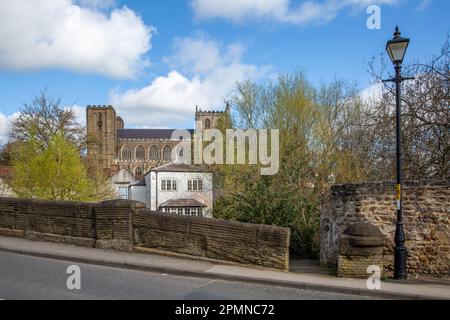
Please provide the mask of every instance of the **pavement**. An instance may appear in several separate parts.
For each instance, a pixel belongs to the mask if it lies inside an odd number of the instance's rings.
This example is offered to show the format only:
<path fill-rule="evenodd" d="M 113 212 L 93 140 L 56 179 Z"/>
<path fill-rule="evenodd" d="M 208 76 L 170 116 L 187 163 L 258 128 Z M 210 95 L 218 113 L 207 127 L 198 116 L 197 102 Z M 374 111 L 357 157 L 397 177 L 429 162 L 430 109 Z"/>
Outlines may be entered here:
<path fill-rule="evenodd" d="M 419 283 L 412 281 L 403 282 L 383 281 L 380 290 L 371 290 L 367 288 L 366 280 L 356 279 L 344 279 L 321 273 L 311 273 L 285 272 L 260 268 L 254 268 L 208 261 L 167 256 L 148 253 L 132 253 L 74 246 L 65 244 L 31 241 L 26 239 L 5 237 L 0 237 L 0 251 L 81 263 L 152 272 L 176 276 L 195 277 L 214 280 L 235 281 L 264 285 L 351 295 L 365 297 L 374 297 L 390 299 L 441 299 L 450 300 L 450 286 L 440 283 Z"/>

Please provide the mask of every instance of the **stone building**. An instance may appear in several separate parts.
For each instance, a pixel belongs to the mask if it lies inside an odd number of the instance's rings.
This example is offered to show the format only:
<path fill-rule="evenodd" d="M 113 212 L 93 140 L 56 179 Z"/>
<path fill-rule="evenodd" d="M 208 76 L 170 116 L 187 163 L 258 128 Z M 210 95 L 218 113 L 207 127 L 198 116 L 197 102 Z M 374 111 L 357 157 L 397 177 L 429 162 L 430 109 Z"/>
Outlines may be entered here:
<path fill-rule="evenodd" d="M 88 148 L 88 158 L 96 159 L 103 168 L 109 168 L 114 174 L 123 169 L 127 170 L 140 180 L 144 179 L 144 175 L 152 169 L 171 162 L 172 149 L 179 143 L 179 139 L 172 139 L 172 134 L 175 129 L 126 129 L 123 119 L 117 115 L 116 110 L 111 106 L 87 106 L 86 113 L 87 132 L 91 142 Z M 195 129 L 207 129 L 216 127 L 220 118 L 225 116 L 230 117 L 230 106 L 227 104 L 225 111 L 202 111 L 197 106 L 195 116 Z M 192 134 L 195 130 L 188 129 Z"/>

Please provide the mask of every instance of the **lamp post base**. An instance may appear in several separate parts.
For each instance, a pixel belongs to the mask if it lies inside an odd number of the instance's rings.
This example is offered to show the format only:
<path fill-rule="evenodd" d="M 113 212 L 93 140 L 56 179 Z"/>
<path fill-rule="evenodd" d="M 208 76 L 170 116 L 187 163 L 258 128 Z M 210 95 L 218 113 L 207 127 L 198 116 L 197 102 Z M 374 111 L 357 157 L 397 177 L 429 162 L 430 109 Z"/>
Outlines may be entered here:
<path fill-rule="evenodd" d="M 408 252 L 406 247 L 402 246 L 404 247 L 395 247 L 394 250 L 394 279 L 399 280 L 403 280 L 407 279 L 407 264 L 406 266 L 407 256 Z"/>

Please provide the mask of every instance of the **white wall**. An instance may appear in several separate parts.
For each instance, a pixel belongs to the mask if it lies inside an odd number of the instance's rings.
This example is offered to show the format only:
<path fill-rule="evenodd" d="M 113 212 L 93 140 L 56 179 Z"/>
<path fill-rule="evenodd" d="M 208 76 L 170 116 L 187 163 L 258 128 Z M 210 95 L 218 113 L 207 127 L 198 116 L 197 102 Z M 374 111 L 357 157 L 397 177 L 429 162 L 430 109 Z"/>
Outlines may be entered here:
<path fill-rule="evenodd" d="M 1 178 L 0 179 L 0 197 L 15 197 L 15 195 L 6 183 L 5 184 Z"/>
<path fill-rule="evenodd" d="M 138 182 L 138 181 L 128 170 L 124 169 L 122 169 L 117 173 L 110 178 L 110 183 L 111 183 L 113 187 L 117 197 L 119 197 L 119 187 L 124 187 L 128 188 L 129 186 Z"/>
<path fill-rule="evenodd" d="M 147 205 L 152 210 L 157 210 L 160 205 L 169 200 L 178 199 L 194 199 L 208 206 L 204 210 L 204 216 L 212 217 L 213 203 L 213 190 L 212 173 L 198 172 L 156 172 L 152 171 L 146 176 L 147 190 Z M 188 191 L 188 179 L 202 179 L 203 183 L 203 191 Z M 177 184 L 177 191 L 161 191 L 161 180 L 176 180 Z"/>
<path fill-rule="evenodd" d="M 150 208 L 150 210 L 157 211 L 156 207 L 155 200 L 151 200 L 156 198 L 156 173 L 152 171 L 150 173 L 145 176 L 146 188 L 146 204 L 147 208 Z"/>
<path fill-rule="evenodd" d="M 132 200 L 141 202 L 146 203 L 146 195 L 147 187 L 145 186 L 130 186 L 129 189 L 129 199 Z"/>

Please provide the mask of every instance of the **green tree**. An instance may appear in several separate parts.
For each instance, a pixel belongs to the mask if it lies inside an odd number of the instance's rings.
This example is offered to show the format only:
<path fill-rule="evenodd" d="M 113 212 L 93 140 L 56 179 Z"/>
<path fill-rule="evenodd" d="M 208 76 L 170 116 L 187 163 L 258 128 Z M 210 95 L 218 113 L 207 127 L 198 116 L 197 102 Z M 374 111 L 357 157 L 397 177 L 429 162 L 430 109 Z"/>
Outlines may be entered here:
<path fill-rule="evenodd" d="M 106 169 L 102 166 L 100 162 L 95 159 L 89 159 L 89 161 L 87 157 L 82 159 L 87 169 L 87 173 L 90 180 L 93 188 L 92 193 L 93 191 L 92 198 L 96 201 L 102 201 L 116 198 L 117 197 L 114 190 L 112 185 L 109 180 L 110 179 L 106 172 Z"/>
<path fill-rule="evenodd" d="M 14 155 L 13 164 L 14 176 L 12 180 L 12 188 L 14 192 L 18 197 L 27 198 L 34 198 L 48 200 L 89 201 L 95 200 L 95 194 L 93 186 L 87 175 L 86 169 L 81 161 L 78 149 L 61 134 L 56 134 L 50 137 L 46 145 L 34 135 L 30 135 L 29 139 L 26 143 L 22 143 Z"/>
<path fill-rule="evenodd" d="M 15 119 L 10 127 L 9 135 L 11 140 L 0 152 L 0 165 L 13 166 L 22 169 L 14 173 L 16 177 L 16 188 L 22 192 L 17 192 L 17 196 L 47 199 L 85 200 L 100 201 L 116 197 L 105 173 L 95 160 L 90 161 L 83 156 L 86 145 L 92 141 L 87 140 L 85 128 L 78 123 L 73 110 L 61 107 L 61 100 L 49 96 L 44 89 L 29 103 L 25 103 L 20 112 L 20 116 Z M 77 185 L 69 188 L 64 184 L 71 184 L 73 179 Z M 63 160 L 64 152 L 68 153 L 68 158 Z M 74 179 L 79 174 L 79 180 Z M 35 168 L 39 172 L 32 172 Z"/>
<path fill-rule="evenodd" d="M 238 166 L 221 166 L 216 168 L 216 184 L 219 189 L 219 198 L 215 206 L 215 217 L 233 219 L 240 221 L 290 227 L 292 232 L 291 247 L 291 254 L 306 257 L 317 257 L 319 252 L 319 203 L 328 191 L 331 184 L 364 180 L 363 164 L 358 157 L 358 141 L 363 135 L 359 126 L 355 124 L 362 114 L 362 107 L 354 86 L 344 81 L 336 80 L 317 89 L 309 83 L 302 72 L 280 76 L 276 81 L 264 84 L 245 82 L 238 85 L 233 103 L 236 109 L 237 118 L 234 122 L 242 128 L 257 128 L 278 129 L 280 133 L 280 170 L 276 176 L 260 176 L 258 167 L 246 165 Z"/>

